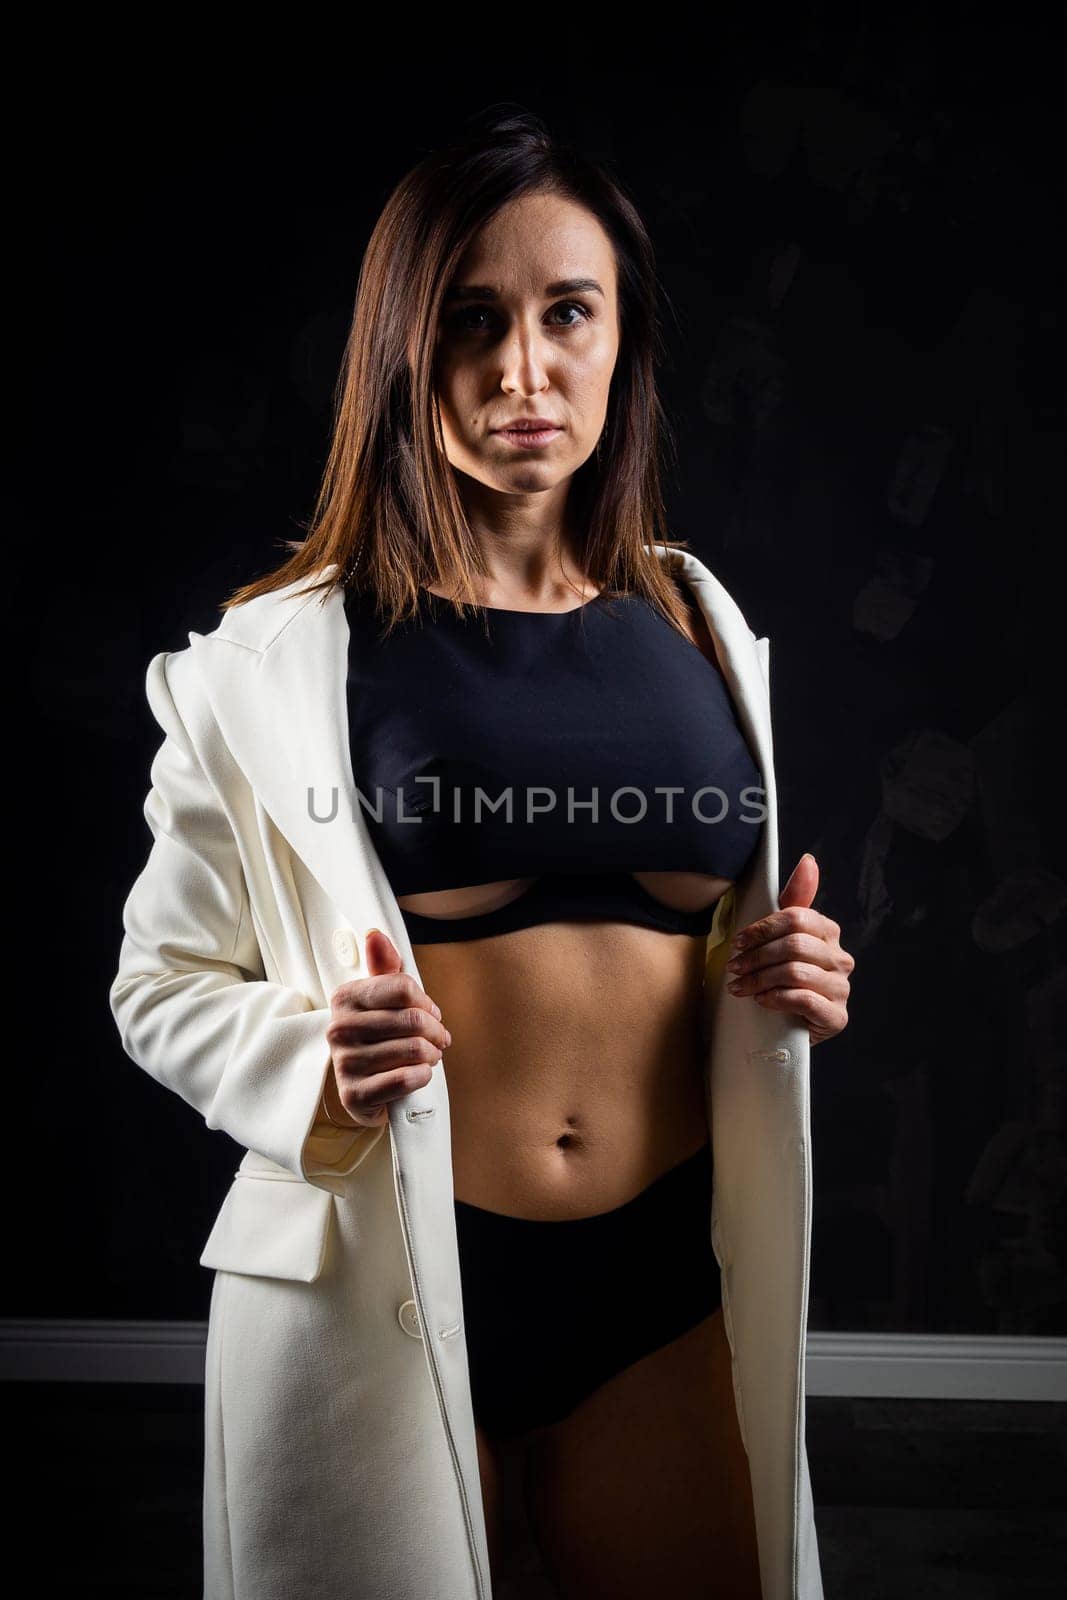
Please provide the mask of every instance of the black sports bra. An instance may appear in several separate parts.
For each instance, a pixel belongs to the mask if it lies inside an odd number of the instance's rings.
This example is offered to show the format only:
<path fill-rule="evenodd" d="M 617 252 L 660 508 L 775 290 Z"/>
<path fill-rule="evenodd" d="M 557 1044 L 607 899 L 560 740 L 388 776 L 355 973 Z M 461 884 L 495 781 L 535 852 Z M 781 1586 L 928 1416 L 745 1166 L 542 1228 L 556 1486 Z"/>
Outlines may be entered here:
<path fill-rule="evenodd" d="M 349 590 L 344 603 L 350 631 L 347 697 L 352 765 L 359 805 L 397 897 L 532 877 L 536 882 L 495 910 L 474 916 L 430 916 L 400 908 L 412 944 L 469 941 L 548 921 L 611 919 L 687 934 L 708 934 L 716 907 L 680 911 L 660 903 L 633 875 L 634 871 L 699 873 L 736 880 L 754 852 L 764 815 L 762 782 L 720 672 L 641 596 L 599 597 L 564 614 L 478 608 L 460 620 L 444 599 L 423 589 L 419 612 L 384 637 L 370 598 Z"/>

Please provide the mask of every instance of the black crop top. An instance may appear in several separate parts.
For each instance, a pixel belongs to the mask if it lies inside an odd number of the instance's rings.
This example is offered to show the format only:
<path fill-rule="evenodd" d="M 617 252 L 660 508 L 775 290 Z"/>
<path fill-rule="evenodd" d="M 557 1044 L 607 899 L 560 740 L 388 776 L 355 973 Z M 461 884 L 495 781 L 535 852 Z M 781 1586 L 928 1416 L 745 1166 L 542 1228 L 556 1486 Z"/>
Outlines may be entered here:
<path fill-rule="evenodd" d="M 384 637 L 370 597 L 349 591 L 344 602 L 350 633 L 347 691 L 351 758 L 359 805 L 394 892 L 400 896 L 534 877 L 534 884 L 499 908 L 474 916 L 429 916 L 400 908 L 413 945 L 484 938 L 539 923 L 608 918 L 675 932 L 707 934 L 715 906 L 683 912 L 661 904 L 632 872 L 684 871 L 736 879 L 754 852 L 764 815 L 762 782 L 720 672 L 641 596 L 598 597 L 564 614 L 479 608 L 460 620 L 444 599 L 423 589 L 419 612 Z"/>

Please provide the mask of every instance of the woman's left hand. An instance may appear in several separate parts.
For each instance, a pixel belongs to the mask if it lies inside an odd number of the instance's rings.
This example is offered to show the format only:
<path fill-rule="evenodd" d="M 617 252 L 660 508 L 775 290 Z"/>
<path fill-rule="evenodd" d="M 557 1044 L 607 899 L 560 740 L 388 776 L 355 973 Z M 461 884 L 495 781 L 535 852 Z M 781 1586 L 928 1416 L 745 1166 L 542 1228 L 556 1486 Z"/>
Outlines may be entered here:
<path fill-rule="evenodd" d="M 848 1021 L 849 974 L 854 970 L 854 958 L 840 946 L 840 925 L 810 907 L 818 886 L 819 872 L 813 855 L 804 854 L 779 896 L 780 909 L 741 929 L 733 942 L 733 953 L 725 968 L 734 978 L 726 986 L 737 997 L 749 996 L 759 1004 L 791 1013 L 807 1023 L 812 1046 L 842 1032 Z"/>

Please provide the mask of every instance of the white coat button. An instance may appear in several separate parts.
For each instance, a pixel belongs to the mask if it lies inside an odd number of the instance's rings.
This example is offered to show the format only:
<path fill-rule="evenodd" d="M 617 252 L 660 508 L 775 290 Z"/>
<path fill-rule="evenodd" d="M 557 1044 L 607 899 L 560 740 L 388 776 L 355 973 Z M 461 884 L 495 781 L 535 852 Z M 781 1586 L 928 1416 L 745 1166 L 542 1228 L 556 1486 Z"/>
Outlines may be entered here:
<path fill-rule="evenodd" d="M 347 967 L 358 967 L 360 963 L 359 941 L 354 931 L 349 928 L 339 928 L 333 931 L 332 944 L 334 954 L 339 963 Z"/>
<path fill-rule="evenodd" d="M 418 1315 L 416 1304 L 413 1299 L 409 1299 L 400 1306 L 398 1312 L 398 1319 L 403 1330 L 413 1338 L 422 1338 L 421 1324 Z"/>

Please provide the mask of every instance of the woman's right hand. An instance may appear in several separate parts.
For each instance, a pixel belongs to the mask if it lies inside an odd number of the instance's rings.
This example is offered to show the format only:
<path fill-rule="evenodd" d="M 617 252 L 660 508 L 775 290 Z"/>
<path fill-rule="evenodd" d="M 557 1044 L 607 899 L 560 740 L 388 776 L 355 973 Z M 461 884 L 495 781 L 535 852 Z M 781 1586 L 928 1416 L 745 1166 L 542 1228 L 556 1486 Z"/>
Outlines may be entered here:
<path fill-rule="evenodd" d="M 442 1024 L 440 1010 L 411 975 L 403 973 L 401 958 L 389 937 L 378 928 L 368 931 L 365 946 L 369 977 L 344 983 L 331 997 L 331 1020 L 326 1030 L 333 1070 L 326 1081 L 326 1102 L 331 1118 L 342 1123 L 347 1120 L 358 1126 L 380 1126 L 388 1117 L 388 1104 L 427 1084 L 444 1048 L 452 1043 L 449 1031 Z"/>

